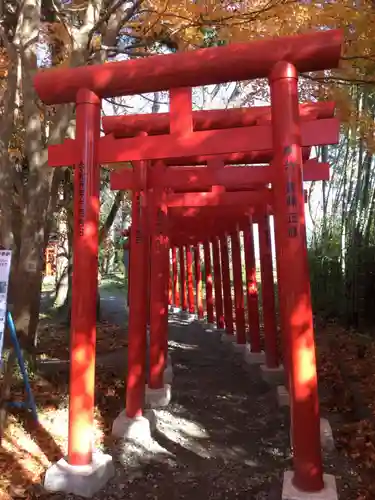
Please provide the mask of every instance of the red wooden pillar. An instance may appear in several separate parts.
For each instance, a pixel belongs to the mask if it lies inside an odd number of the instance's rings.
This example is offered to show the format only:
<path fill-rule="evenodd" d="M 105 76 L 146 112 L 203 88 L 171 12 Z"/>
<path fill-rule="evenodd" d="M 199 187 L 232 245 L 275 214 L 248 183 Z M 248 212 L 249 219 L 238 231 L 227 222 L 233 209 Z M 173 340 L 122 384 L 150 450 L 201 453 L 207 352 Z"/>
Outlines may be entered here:
<path fill-rule="evenodd" d="M 198 243 L 194 248 L 194 261 L 195 273 L 196 295 L 196 299 L 198 315 L 198 319 L 203 319 L 204 315 L 203 305 L 202 298 L 202 278 L 201 274 L 200 255 L 200 246 Z"/>
<path fill-rule="evenodd" d="M 151 322 L 150 327 L 150 370 L 148 386 L 152 389 L 158 389 L 164 386 L 163 376 L 166 359 L 168 314 L 168 286 L 169 244 L 166 232 L 167 226 L 167 207 L 164 201 L 164 191 L 161 189 L 152 189 L 152 197 L 150 220 L 151 218 L 151 281 L 150 285 L 151 293 L 150 318 Z M 154 166 L 156 174 L 163 175 L 164 166 L 163 162 L 157 161 Z"/>
<path fill-rule="evenodd" d="M 264 327 L 265 349 L 266 365 L 270 368 L 276 368 L 279 364 L 278 360 L 277 339 L 277 328 L 275 304 L 272 253 L 269 222 L 269 216 L 265 214 L 259 218 L 258 224 L 261 274 L 263 321 Z"/>
<path fill-rule="evenodd" d="M 238 344 L 246 344 L 245 317 L 242 272 L 242 266 L 240 242 L 240 235 L 238 230 L 230 232 L 232 255 L 233 276 L 234 286 L 235 310 L 236 332 L 236 339 Z"/>
<path fill-rule="evenodd" d="M 193 262 L 192 251 L 190 245 L 186 245 L 186 259 L 187 279 L 187 283 L 188 291 L 187 289 L 188 301 L 188 305 L 189 313 L 193 315 L 195 311 L 194 302 L 193 277 Z"/>
<path fill-rule="evenodd" d="M 205 280 L 205 293 L 206 299 L 207 321 L 208 323 L 213 324 L 214 320 L 213 297 L 213 288 L 212 277 L 211 260 L 210 245 L 209 241 L 205 241 L 203 245 L 204 251 Z"/>
<path fill-rule="evenodd" d="M 151 280 L 151 227 L 149 221 L 149 217 L 145 222 L 145 233 L 147 237 L 146 242 L 145 260 L 146 278 L 146 297 L 147 305 L 146 303 L 147 311 L 147 324 L 149 327 L 151 320 L 151 284 L 150 286 Z M 148 193 L 147 199 L 150 200 L 150 192 L 148 189 L 147 193 Z M 150 212 L 147 206 L 145 213 L 149 214 Z"/>
<path fill-rule="evenodd" d="M 148 275 L 146 266 L 147 240 L 147 234 L 145 234 L 145 193 L 133 193 L 132 206 L 131 247 L 132 245 L 130 264 L 138 278 L 133 283 L 130 294 L 129 324 L 128 331 L 128 372 L 126 390 L 126 417 L 133 418 L 142 415 L 144 403 L 144 395 L 146 376 L 146 365 L 145 361 L 147 344 L 146 335 L 147 313 L 147 299 L 145 302 L 145 296 L 147 296 L 147 281 Z M 147 169 L 146 165 L 142 162 L 137 163 L 135 168 Z"/>
<path fill-rule="evenodd" d="M 179 246 L 179 262 L 180 272 L 181 294 L 181 307 L 183 311 L 187 311 L 187 300 L 186 279 L 186 274 L 185 269 L 186 271 L 185 262 L 185 250 L 183 246 Z"/>
<path fill-rule="evenodd" d="M 287 306 L 285 305 L 286 297 L 282 290 L 282 283 L 280 267 L 280 262 L 282 259 L 283 252 L 278 243 L 276 236 L 278 221 L 274 217 L 275 237 L 276 268 L 277 274 L 277 290 L 278 298 L 279 322 L 281 335 L 282 355 L 282 362 L 284 367 L 285 375 L 285 382 L 289 392 L 290 378 L 290 372 L 289 368 L 290 362 L 289 357 L 290 350 L 288 345 L 287 330 L 287 322 L 285 317 Z"/>
<path fill-rule="evenodd" d="M 171 257 L 172 256 L 168 255 L 169 259 L 168 257 L 168 305 L 171 306 L 173 301 L 172 278 L 171 273 L 172 273 L 171 264 Z"/>
<path fill-rule="evenodd" d="M 171 257 L 172 256 L 168 255 L 168 305 L 171 306 L 172 306 L 173 302 L 173 269 L 171 261 Z"/>
<path fill-rule="evenodd" d="M 99 196 L 100 184 L 100 167 L 97 160 L 100 129 L 101 100 L 91 91 L 83 89 L 77 93 L 76 122 L 76 137 L 82 152 L 82 162 L 75 168 L 74 181 L 74 234 L 72 307 L 70 380 L 69 413 L 68 462 L 72 465 L 89 465 L 92 461 L 93 422 L 94 414 L 96 326 L 98 248 L 99 243 L 98 233 L 100 202 Z"/>
<path fill-rule="evenodd" d="M 128 295 L 129 299 L 128 354 L 128 375 L 126 381 L 126 417 L 133 418 L 142 415 L 144 403 L 144 396 L 146 377 L 146 363 L 147 337 L 146 333 L 149 311 L 148 293 L 149 289 L 149 234 L 147 222 L 147 190 L 146 192 L 148 166 L 147 162 L 133 162 L 134 175 L 140 185 L 144 187 L 140 192 L 133 192 L 132 199 L 132 222 L 129 235 L 129 270 L 131 266 L 138 280 L 133 280 L 133 284 Z"/>
<path fill-rule="evenodd" d="M 215 303 L 216 323 L 218 329 L 224 329 L 225 325 L 224 320 L 223 304 L 222 285 L 221 266 L 220 251 L 219 242 L 217 236 L 212 240 L 213 260 L 214 282 L 215 299 Z"/>
<path fill-rule="evenodd" d="M 127 288 L 127 299 L 126 297 L 127 303 L 128 308 L 130 304 L 130 295 L 131 275 L 131 270 L 130 266 L 131 258 L 131 225 L 129 228 L 129 236 L 128 243 L 129 253 L 128 260 L 127 281 L 128 279 Z"/>
<path fill-rule="evenodd" d="M 229 260 L 228 247 L 227 236 L 226 234 L 219 237 L 220 244 L 221 258 L 222 276 L 223 290 L 224 312 L 224 316 L 226 328 L 226 332 L 229 334 L 234 334 L 234 332 L 232 302 L 231 288 L 230 277 Z"/>
<path fill-rule="evenodd" d="M 249 339 L 252 352 L 260 352 L 261 348 L 260 343 L 260 328 L 259 315 L 258 292 L 256 276 L 256 266 L 254 246 L 253 224 L 251 218 L 250 218 L 248 223 L 243 228 L 246 275 L 246 281 L 247 285 L 246 289 L 249 330 Z"/>
<path fill-rule="evenodd" d="M 175 246 L 172 249 L 172 264 L 173 286 L 173 298 L 174 306 L 178 308 L 180 307 L 179 285 L 178 280 L 177 258 L 177 250 Z"/>
<path fill-rule="evenodd" d="M 286 328 L 285 334 L 290 351 L 290 385 L 291 407 L 292 438 L 294 453 L 294 485 L 303 491 L 312 492 L 319 491 L 324 488 L 320 436 L 320 423 L 313 323 L 307 252 L 302 169 L 301 139 L 298 100 L 298 75 L 294 66 L 281 60 L 273 69 L 270 75 L 274 159 L 273 165 L 277 180 L 274 184 L 274 198 L 276 225 L 276 244 L 282 252 L 279 264 L 280 279 L 282 283 L 282 292 L 288 298 L 279 305 L 284 308 Z"/>

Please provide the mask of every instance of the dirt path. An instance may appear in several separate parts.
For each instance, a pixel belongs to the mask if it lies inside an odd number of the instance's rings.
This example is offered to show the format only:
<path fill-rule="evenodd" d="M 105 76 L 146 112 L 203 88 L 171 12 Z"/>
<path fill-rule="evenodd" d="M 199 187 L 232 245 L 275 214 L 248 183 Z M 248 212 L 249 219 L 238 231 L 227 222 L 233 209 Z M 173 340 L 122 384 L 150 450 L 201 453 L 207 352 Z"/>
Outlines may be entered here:
<path fill-rule="evenodd" d="M 116 461 L 116 477 L 95 498 L 99 500 L 106 498 L 159 499 L 188 499 L 201 500 L 214 499 L 279 500 L 281 496 L 281 483 L 283 471 L 291 467 L 289 440 L 289 420 L 288 411 L 280 410 L 277 405 L 275 392 L 260 380 L 259 367 L 245 368 L 241 359 L 220 342 L 215 333 L 205 331 L 198 323 L 187 324 L 175 316 L 170 318 L 170 350 L 174 366 L 173 399 L 167 410 L 158 411 L 158 429 L 150 450 L 134 450 L 118 455 L 118 445 L 109 449 Z M 349 474 L 347 462 L 337 459 L 336 455 L 327 458 L 326 470 L 338 474 L 341 500 L 353 500 L 356 496 L 349 483 L 342 478 L 341 470 Z M 116 411 L 121 411 L 123 398 L 111 407 L 111 419 Z"/>
<path fill-rule="evenodd" d="M 100 310 L 101 320 L 108 321 L 108 322 L 122 326 L 127 324 L 128 318 L 128 314 L 125 308 L 126 296 L 125 294 L 118 290 L 109 290 L 102 288 L 100 291 Z"/>
<path fill-rule="evenodd" d="M 240 357 L 219 341 L 216 333 L 205 331 L 199 323 L 184 321 L 176 315 L 170 317 L 169 342 L 174 371 L 172 403 L 165 410 L 157 412 L 158 428 L 151 442 L 144 447 L 135 448 L 128 445 L 125 451 L 120 444 L 105 438 L 105 448 L 114 457 L 117 475 L 93 498 L 97 500 L 130 498 L 136 500 L 181 499 L 204 500 L 210 499 L 280 500 L 283 471 L 292 468 L 289 443 L 289 411 L 278 409 L 275 391 L 262 382 L 258 367 L 245 367 Z M 124 370 L 111 363 L 97 369 L 97 387 L 96 402 L 108 437 L 113 420 L 124 407 Z M 344 457 L 335 453 L 325 457 L 325 470 L 337 476 L 340 500 L 354 500 L 358 498 L 353 469 Z M 128 321 L 122 292 L 101 292 L 102 315 L 107 322 L 119 324 Z M 47 497 L 52 500 L 73 500 L 74 496 L 57 493 Z M 124 353 L 120 353 L 125 367 Z"/>

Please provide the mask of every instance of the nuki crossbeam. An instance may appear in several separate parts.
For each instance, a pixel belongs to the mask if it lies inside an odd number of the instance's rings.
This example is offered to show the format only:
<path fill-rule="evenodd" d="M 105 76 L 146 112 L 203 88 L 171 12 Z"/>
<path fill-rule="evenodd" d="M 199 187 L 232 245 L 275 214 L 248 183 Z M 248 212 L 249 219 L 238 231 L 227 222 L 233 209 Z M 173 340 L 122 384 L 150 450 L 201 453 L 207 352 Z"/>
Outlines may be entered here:
<path fill-rule="evenodd" d="M 275 176 L 275 170 L 272 165 L 266 166 L 240 166 L 232 167 L 223 165 L 222 168 L 214 169 L 207 167 L 170 167 L 166 168 L 165 173 L 162 177 L 155 176 L 154 170 L 150 169 L 148 181 L 151 185 L 173 190 L 174 192 L 199 191 L 210 191 L 213 185 L 224 186 L 227 191 L 237 191 L 254 188 L 267 184 L 273 183 L 277 180 Z M 110 173 L 110 179 L 111 189 L 116 190 L 141 190 L 140 183 L 136 181 L 138 177 L 134 169 L 122 168 L 124 169 L 115 170 Z M 318 161 L 316 158 L 305 160 L 303 167 L 303 180 L 307 182 L 321 180 L 329 180 L 330 176 L 330 168 L 328 163 Z"/>
<path fill-rule="evenodd" d="M 256 126 L 218 130 L 210 130 L 187 133 L 181 136 L 171 134 L 166 135 L 115 139 L 113 135 L 103 136 L 98 143 L 98 160 L 100 164 L 112 164 L 131 161 L 154 160 L 164 160 L 170 158 L 185 158 L 190 156 L 223 155 L 234 152 L 249 153 L 253 151 L 267 151 L 272 150 L 272 129 L 270 125 L 256 125 Z M 307 121 L 301 123 L 301 142 L 303 147 L 318 146 L 337 143 L 339 136 L 339 121 L 335 118 Z M 48 160 L 49 166 L 54 167 L 65 165 L 78 165 L 81 160 L 81 153 L 79 145 L 76 140 L 67 140 L 61 145 L 53 145 L 48 147 Z"/>

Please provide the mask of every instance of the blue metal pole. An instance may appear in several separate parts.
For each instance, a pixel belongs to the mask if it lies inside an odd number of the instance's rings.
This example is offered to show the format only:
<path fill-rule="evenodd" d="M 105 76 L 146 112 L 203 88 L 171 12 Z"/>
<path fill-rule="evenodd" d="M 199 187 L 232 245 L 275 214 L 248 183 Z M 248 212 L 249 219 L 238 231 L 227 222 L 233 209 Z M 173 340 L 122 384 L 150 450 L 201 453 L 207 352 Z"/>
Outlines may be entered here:
<path fill-rule="evenodd" d="M 26 369 L 21 349 L 19 343 L 15 327 L 11 313 L 8 310 L 7 315 L 7 321 L 9 328 L 11 336 L 11 340 L 13 344 L 16 354 L 18 362 L 23 379 L 25 387 L 27 399 L 27 405 L 23 404 L 16 403 L 10 405 L 12 406 L 18 407 L 23 406 L 27 406 L 31 411 L 35 420 L 38 421 L 38 417 L 35 402 L 32 391 L 30 386 L 29 379 Z"/>

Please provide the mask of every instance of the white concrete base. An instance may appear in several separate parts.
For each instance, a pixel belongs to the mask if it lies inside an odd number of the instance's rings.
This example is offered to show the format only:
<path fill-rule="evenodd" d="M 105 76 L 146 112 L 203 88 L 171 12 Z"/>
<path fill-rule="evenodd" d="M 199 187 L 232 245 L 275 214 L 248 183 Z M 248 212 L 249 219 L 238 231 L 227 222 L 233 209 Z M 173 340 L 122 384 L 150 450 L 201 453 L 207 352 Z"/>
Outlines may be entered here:
<path fill-rule="evenodd" d="M 262 352 L 253 352 L 251 351 L 251 347 L 248 343 L 244 352 L 244 362 L 250 365 L 257 365 L 264 364 L 265 362 L 265 354 L 262 350 Z"/>
<path fill-rule="evenodd" d="M 261 365 L 260 368 L 262 379 L 270 385 L 280 385 L 284 383 L 285 372 L 283 366 L 281 365 L 278 367 L 274 368 L 270 368 L 265 365 Z"/>
<path fill-rule="evenodd" d="M 290 396 L 288 391 L 285 386 L 281 385 L 280 384 L 277 388 L 277 395 L 278 403 L 280 407 L 290 406 Z"/>
<path fill-rule="evenodd" d="M 224 343 L 232 343 L 236 342 L 236 338 L 235 335 L 228 334 L 225 332 L 221 334 L 221 341 Z"/>
<path fill-rule="evenodd" d="M 146 384 L 145 393 L 145 403 L 147 407 L 152 408 L 159 408 L 163 407 L 168 406 L 171 400 L 171 384 L 164 384 L 164 387 L 156 389 L 149 388 Z"/>
<path fill-rule="evenodd" d="M 166 367 L 171 366 L 172 366 L 172 358 L 170 354 L 171 353 L 167 353 L 166 360 Z"/>
<path fill-rule="evenodd" d="M 216 331 L 217 329 L 215 324 L 211 323 L 205 323 L 204 328 L 206 329 L 204 330 Z"/>
<path fill-rule="evenodd" d="M 127 417 L 126 410 L 123 410 L 114 421 L 112 427 L 112 434 L 114 437 L 132 441 L 142 442 L 150 440 L 152 432 L 156 429 L 156 418 L 155 414 L 152 410 L 145 412 L 143 416 L 132 418 Z"/>
<path fill-rule="evenodd" d="M 246 344 L 238 344 L 237 342 L 233 342 L 232 347 L 233 345 L 233 349 L 235 352 L 243 355 L 245 353 L 246 349 Z"/>
<path fill-rule="evenodd" d="M 324 418 L 320 418 L 320 436 L 322 449 L 326 451 L 331 452 L 335 449 L 335 445 L 331 426 L 328 420 Z"/>
<path fill-rule="evenodd" d="M 164 385 L 165 384 L 169 384 L 170 386 L 173 382 L 173 377 L 174 377 L 172 365 L 167 365 L 167 366 L 164 371 L 163 378 Z"/>
<path fill-rule="evenodd" d="M 44 488 L 50 492 L 62 492 L 81 496 L 86 498 L 90 498 L 103 487 L 110 479 L 114 475 L 115 471 L 111 456 L 98 452 L 94 452 L 91 465 L 79 466 L 74 466 L 69 464 L 65 459 L 61 459 L 50 467 L 46 472 L 44 480 Z"/>
<path fill-rule="evenodd" d="M 324 483 L 324 488 L 319 492 L 304 492 L 300 490 L 295 487 L 292 481 L 294 475 L 293 471 L 286 471 L 284 474 L 282 494 L 282 500 L 338 500 L 338 496 L 337 492 L 336 481 L 334 476 L 326 474 L 323 475 Z"/>

